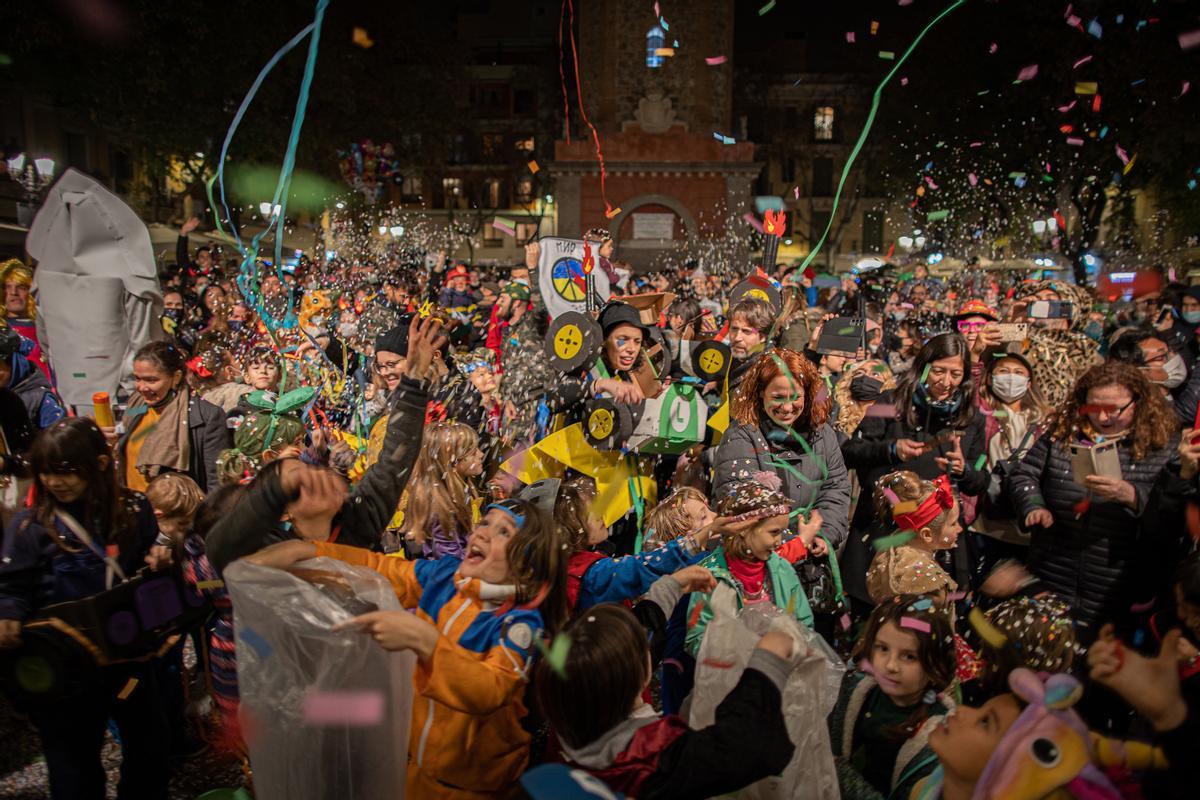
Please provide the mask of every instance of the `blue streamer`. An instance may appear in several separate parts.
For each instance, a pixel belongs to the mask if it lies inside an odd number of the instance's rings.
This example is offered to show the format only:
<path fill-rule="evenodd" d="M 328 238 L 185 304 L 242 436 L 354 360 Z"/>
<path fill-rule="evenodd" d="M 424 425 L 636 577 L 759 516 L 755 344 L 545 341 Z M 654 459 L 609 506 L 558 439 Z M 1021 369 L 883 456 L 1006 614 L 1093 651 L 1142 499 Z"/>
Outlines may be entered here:
<path fill-rule="evenodd" d="M 295 327 L 299 324 L 295 313 L 293 293 L 287 292 L 287 311 L 282 319 L 275 318 L 261 303 L 257 262 L 261 240 L 271 231 L 275 231 L 274 266 L 277 275 L 282 282 L 282 242 L 288 195 L 292 179 L 298 142 L 304 120 L 319 47 L 320 29 L 330 0 L 318 0 L 313 21 L 276 52 L 259 73 L 237 111 L 222 145 L 214 182 L 218 184 L 221 207 L 229 220 L 234 239 L 242 256 L 238 280 L 239 288 L 270 330 Z M 280 60 L 308 36 L 308 53 L 286 151 L 271 206 L 279 208 L 279 214 L 246 245 L 232 222 L 232 215 L 226 198 L 224 168 L 232 139 L 262 83 Z M 217 229 L 224 233 L 218 219 Z"/>

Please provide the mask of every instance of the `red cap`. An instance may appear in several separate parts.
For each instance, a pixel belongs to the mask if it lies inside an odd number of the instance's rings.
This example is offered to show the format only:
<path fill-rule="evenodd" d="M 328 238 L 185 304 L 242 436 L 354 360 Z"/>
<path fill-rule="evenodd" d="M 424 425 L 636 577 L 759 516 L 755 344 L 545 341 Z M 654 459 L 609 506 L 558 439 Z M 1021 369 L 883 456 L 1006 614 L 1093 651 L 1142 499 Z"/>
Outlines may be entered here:
<path fill-rule="evenodd" d="M 446 281 L 449 282 L 449 281 L 460 277 L 465 278 L 469 278 L 469 272 L 463 265 L 457 265 L 448 272 L 446 276 Z"/>

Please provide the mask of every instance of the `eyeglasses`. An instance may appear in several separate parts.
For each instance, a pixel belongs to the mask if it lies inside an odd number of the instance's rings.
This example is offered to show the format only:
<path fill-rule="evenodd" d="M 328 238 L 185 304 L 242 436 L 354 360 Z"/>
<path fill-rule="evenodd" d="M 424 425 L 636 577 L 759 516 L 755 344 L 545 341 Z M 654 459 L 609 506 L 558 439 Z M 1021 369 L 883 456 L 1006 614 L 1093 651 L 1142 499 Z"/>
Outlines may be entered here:
<path fill-rule="evenodd" d="M 401 359 L 385 363 L 377 361 L 375 365 L 375 370 L 380 374 L 388 374 L 402 369 L 405 362 Z"/>
<path fill-rule="evenodd" d="M 958 331 L 963 333 L 977 331 L 985 327 L 989 323 L 986 321 L 981 321 L 961 320 L 957 322 L 957 327 Z"/>
<path fill-rule="evenodd" d="M 1080 410 L 1084 415 L 1105 413 L 1110 417 L 1118 417 L 1122 415 L 1136 402 L 1136 398 L 1119 407 L 1112 404 L 1091 404 L 1082 406 Z"/>

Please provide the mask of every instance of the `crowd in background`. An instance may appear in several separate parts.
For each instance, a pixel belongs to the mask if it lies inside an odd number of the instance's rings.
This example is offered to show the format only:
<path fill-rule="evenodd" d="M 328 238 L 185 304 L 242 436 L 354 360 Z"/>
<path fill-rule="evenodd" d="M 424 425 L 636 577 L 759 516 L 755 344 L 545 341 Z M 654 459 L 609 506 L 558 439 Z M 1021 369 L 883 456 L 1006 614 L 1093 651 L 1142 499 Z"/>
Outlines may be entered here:
<path fill-rule="evenodd" d="M 114 397 L 112 421 L 67 407 L 56 391 L 55 354 L 38 346 L 35 270 L 16 260 L 1 264 L 7 322 L 0 330 L 0 453 L 5 521 L 0 562 L 0 659 L 22 653 L 44 608 L 109 592 L 142 569 L 177 570 L 205 616 L 139 659 L 92 666 L 54 697 L 31 701 L 28 680 L 13 700 L 39 732 L 55 798 L 103 797 L 99 742 L 111 723 L 120 735 L 120 798 L 164 798 L 172 760 L 211 745 L 244 755 L 249 732 L 239 724 L 236 611 L 221 577 L 237 560 L 283 569 L 319 555 L 380 572 L 407 610 L 358 615 L 354 629 L 417 657 L 407 775 L 410 797 L 508 797 L 537 765 L 566 764 L 631 797 L 712 797 L 780 773 L 795 757 L 782 698 L 798 661 L 818 649 L 846 675 L 827 715 L 829 749 L 841 797 L 1189 797 L 1196 768 L 1200 647 L 1200 289 L 1158 279 L 1117 297 L 1062 279 L 970 268 L 942 278 L 902 264 L 826 279 L 793 265 L 631 273 L 602 229 L 585 236 L 613 290 L 595 309 L 596 357 L 569 367 L 556 360 L 536 241 L 522 264 L 501 268 L 459 263 L 441 251 L 355 262 L 334 258 L 247 269 L 215 249 L 189 247 L 195 219 L 183 225 L 175 263 L 161 272 L 162 332 L 133 355 L 130 394 Z M 673 385 L 684 387 L 712 423 L 681 447 L 628 452 L 638 471 L 619 515 L 594 474 L 571 466 L 532 482 L 521 460 L 550 437 L 589 420 L 598 398 L 639 410 Z M 684 722 L 722 592 L 744 612 L 767 609 L 796 623 L 770 625 L 706 728 Z M 718 376 L 697 376 L 692 354 L 711 340 L 729 360 Z M 186 711 L 207 695 L 214 709 L 200 724 Z"/>

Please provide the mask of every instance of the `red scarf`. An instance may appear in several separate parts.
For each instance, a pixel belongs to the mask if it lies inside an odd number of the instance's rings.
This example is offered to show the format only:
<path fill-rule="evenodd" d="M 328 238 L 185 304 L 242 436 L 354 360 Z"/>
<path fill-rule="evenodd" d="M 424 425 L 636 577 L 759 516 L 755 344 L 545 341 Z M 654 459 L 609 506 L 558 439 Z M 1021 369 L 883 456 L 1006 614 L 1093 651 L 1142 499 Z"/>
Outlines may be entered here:
<path fill-rule="evenodd" d="M 748 560 L 735 556 L 730 556 L 727 560 L 730 573 L 740 582 L 747 594 L 754 594 L 762 590 L 765 578 L 766 562 Z"/>

